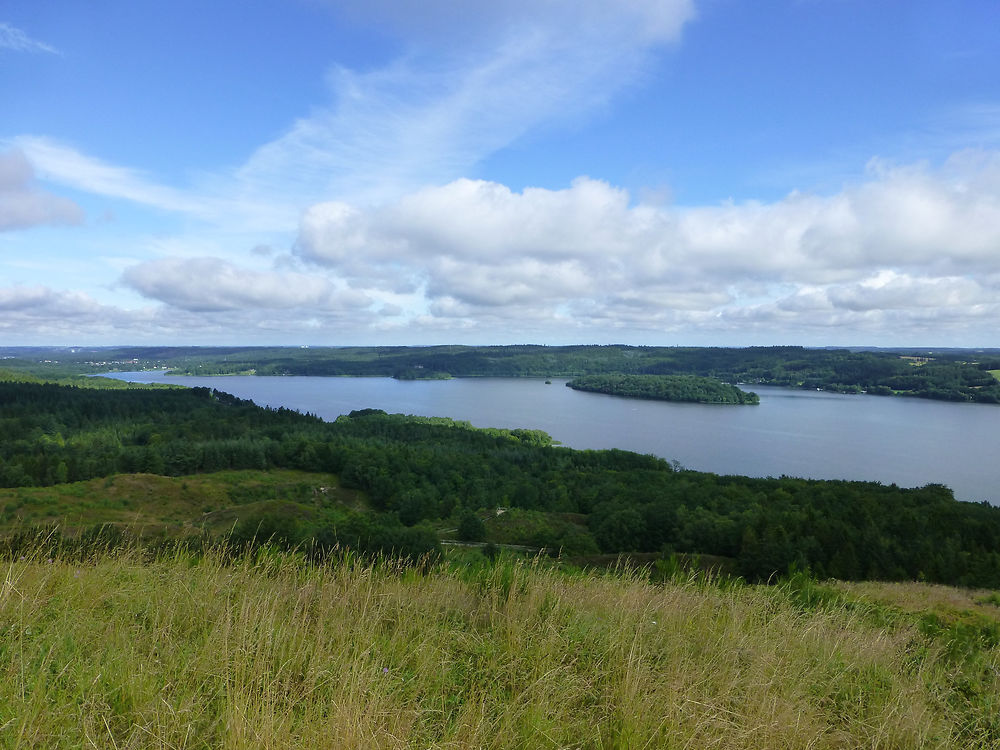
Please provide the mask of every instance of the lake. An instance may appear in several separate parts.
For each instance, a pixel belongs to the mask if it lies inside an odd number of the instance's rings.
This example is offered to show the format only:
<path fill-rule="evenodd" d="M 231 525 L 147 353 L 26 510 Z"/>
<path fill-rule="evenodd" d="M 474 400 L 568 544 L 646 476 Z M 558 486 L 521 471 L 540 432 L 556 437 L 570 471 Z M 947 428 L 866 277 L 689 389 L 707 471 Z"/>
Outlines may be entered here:
<path fill-rule="evenodd" d="M 330 420 L 359 408 L 381 408 L 386 412 L 449 417 L 485 427 L 542 429 L 567 447 L 588 449 L 617 448 L 660 456 L 691 469 L 727 474 L 866 480 L 911 487 L 940 482 L 952 488 L 959 499 L 1000 503 L 1000 463 L 997 458 L 997 427 L 1000 422 L 1000 407 L 902 398 L 841 394 L 758 386 L 753 388 L 761 397 L 760 406 L 719 406 L 636 400 L 566 389 L 566 379 L 553 378 L 548 386 L 543 379 L 473 378 L 439 381 L 399 381 L 388 378 L 269 377 L 246 376 L 206 377 L 172 377 L 160 372 L 115 373 L 111 376 L 135 382 L 165 382 L 216 388 L 267 406 L 292 408 Z"/>

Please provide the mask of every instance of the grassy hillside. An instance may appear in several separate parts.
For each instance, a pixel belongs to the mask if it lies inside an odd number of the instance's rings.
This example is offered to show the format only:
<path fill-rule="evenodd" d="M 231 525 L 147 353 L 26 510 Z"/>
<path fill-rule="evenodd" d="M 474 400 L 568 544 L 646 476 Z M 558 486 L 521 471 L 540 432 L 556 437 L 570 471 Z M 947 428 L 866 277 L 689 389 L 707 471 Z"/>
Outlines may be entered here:
<path fill-rule="evenodd" d="M 882 585 L 836 590 L 801 580 L 781 586 L 729 586 L 679 579 L 657 586 L 638 573 L 588 577 L 519 562 L 425 571 L 343 561 L 331 567 L 310 566 L 267 550 L 235 564 L 213 554 L 200 558 L 178 555 L 146 563 L 130 553 L 99 556 L 84 564 L 32 558 L 5 563 L 0 606 L 0 745 L 7 747 L 285 748 L 290 747 L 410 748 L 681 748 L 991 748 L 1000 745 L 1000 651 L 995 637 L 999 611 L 987 592 L 977 592 L 984 624 L 956 650 L 949 622 L 934 630 L 923 625 L 921 604 L 912 612 L 894 600 L 910 601 L 923 587 Z"/>
<path fill-rule="evenodd" d="M 161 533 L 172 536 L 203 530 L 222 533 L 241 518 L 265 512 L 276 503 L 281 503 L 293 512 L 306 515 L 334 505 L 363 509 L 364 504 L 359 492 L 340 488 L 336 477 L 329 474 L 277 469 L 270 471 L 229 471 L 179 477 L 168 477 L 150 474 L 119 474 L 110 477 L 38 488 L 0 488 L 0 535 L 25 526 L 59 525 L 71 529 L 102 524 L 113 524 L 146 534 Z"/>

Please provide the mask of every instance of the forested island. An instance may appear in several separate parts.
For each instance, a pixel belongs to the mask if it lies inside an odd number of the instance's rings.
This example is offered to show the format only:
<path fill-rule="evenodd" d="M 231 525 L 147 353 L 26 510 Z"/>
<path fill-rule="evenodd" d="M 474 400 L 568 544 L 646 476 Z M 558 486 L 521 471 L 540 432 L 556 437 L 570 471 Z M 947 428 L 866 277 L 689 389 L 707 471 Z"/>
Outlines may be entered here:
<path fill-rule="evenodd" d="M 581 346 L 515 345 L 509 346 L 345 347 L 122 347 L 0 348 L 3 367 L 21 370 L 43 366 L 58 374 L 93 374 L 116 370 L 168 368 L 176 375 L 217 375 L 236 374 L 420 378 L 473 377 L 573 377 L 618 373 L 632 375 L 695 375 L 725 382 L 883 395 L 996 404 L 1000 402 L 1000 350 L 934 349 L 859 350 L 787 346 L 734 348 L 711 347 Z"/>
<path fill-rule="evenodd" d="M 759 396 L 752 392 L 746 392 L 735 386 L 722 383 L 711 378 L 695 376 L 639 375 L 610 374 L 578 377 L 566 383 L 568 387 L 579 390 L 632 398 L 710 404 L 759 405 Z"/>

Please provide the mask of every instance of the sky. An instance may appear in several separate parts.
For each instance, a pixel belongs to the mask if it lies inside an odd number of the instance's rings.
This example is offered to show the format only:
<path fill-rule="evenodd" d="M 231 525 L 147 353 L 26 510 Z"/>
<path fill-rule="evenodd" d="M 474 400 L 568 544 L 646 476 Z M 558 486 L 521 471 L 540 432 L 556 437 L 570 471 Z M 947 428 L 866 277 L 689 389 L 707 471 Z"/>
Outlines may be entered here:
<path fill-rule="evenodd" d="M 626 343 L 647 345 L 1000 346 L 1000 4 L 994 0 L 495 0 L 171 0 L 6 0 L 0 7 L 0 343 L 7 345 L 329 345 Z"/>

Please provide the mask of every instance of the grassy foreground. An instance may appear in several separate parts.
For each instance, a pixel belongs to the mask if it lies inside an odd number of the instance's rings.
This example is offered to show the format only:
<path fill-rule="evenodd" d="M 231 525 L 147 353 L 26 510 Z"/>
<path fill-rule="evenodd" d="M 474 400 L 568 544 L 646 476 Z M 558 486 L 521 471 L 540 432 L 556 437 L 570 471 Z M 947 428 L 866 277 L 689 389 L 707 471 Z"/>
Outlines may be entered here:
<path fill-rule="evenodd" d="M 652 584 L 641 574 L 577 575 L 515 561 L 452 570 L 442 565 L 427 572 L 356 562 L 317 567 L 265 550 L 256 559 L 230 563 L 212 554 L 197 559 L 181 554 L 149 562 L 132 552 L 103 555 L 87 563 L 25 559 L 2 564 L 0 574 L 0 747 L 97 748 L 981 748 L 999 746 L 1000 647 L 974 633 L 968 649 L 955 651 L 946 620 L 932 633 L 905 609 L 848 592 L 786 586 L 717 586 L 691 580 Z M 983 612 L 992 612 L 994 594 L 982 598 Z M 870 592 L 889 602 L 893 588 Z"/>

